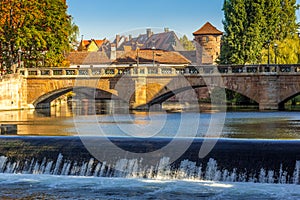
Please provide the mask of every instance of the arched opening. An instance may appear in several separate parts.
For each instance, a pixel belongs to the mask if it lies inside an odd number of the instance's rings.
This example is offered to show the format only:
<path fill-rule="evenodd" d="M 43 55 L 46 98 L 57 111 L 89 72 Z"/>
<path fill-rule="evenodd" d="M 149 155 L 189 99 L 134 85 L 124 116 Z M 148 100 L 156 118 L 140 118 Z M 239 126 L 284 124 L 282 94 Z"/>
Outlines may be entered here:
<path fill-rule="evenodd" d="M 179 104 L 185 103 L 189 106 L 197 105 L 200 111 L 204 111 L 213 109 L 211 105 L 216 106 L 222 105 L 221 106 L 227 105 L 226 106 L 228 110 L 259 110 L 259 105 L 257 102 L 246 96 L 228 89 L 217 87 L 216 86 L 208 88 L 206 85 L 196 85 L 198 86 L 186 87 L 181 88 L 171 91 L 169 91 L 156 97 L 148 103 L 148 107 L 157 104 L 161 104 L 164 110 L 179 108 L 185 107 Z M 195 95 L 197 99 L 191 100 L 189 95 L 187 92 L 192 89 Z"/>
<path fill-rule="evenodd" d="M 206 85 L 197 85 L 195 86 L 189 86 L 180 88 L 170 91 L 168 91 L 158 96 L 153 99 L 148 103 L 148 107 L 158 104 L 160 104 L 163 110 L 175 112 L 173 111 L 183 111 L 181 110 L 190 111 L 207 111 L 212 110 L 212 104 L 216 104 L 225 105 L 225 97 L 218 99 L 215 95 L 219 92 L 216 92 L 216 88 L 212 88 L 210 91 Z M 215 98 L 212 103 L 211 96 L 213 93 Z"/>
<path fill-rule="evenodd" d="M 226 93 L 227 109 L 230 110 L 258 110 L 259 108 L 259 103 L 249 97 L 235 91 L 229 89 L 225 89 Z"/>
<path fill-rule="evenodd" d="M 94 88 L 86 87 L 69 87 L 53 91 L 43 95 L 36 100 L 33 104 L 38 111 L 38 112 L 48 116 L 53 115 L 58 115 L 69 116 L 74 114 L 77 115 L 85 115 L 102 114 L 106 114 L 114 112 L 120 112 L 120 109 L 126 108 L 125 104 L 129 104 L 117 96 L 113 94 L 106 91 Z"/>
<path fill-rule="evenodd" d="M 287 98 L 283 101 L 280 103 L 279 104 L 279 109 L 282 110 L 296 111 L 300 111 L 300 92 L 297 93 Z"/>

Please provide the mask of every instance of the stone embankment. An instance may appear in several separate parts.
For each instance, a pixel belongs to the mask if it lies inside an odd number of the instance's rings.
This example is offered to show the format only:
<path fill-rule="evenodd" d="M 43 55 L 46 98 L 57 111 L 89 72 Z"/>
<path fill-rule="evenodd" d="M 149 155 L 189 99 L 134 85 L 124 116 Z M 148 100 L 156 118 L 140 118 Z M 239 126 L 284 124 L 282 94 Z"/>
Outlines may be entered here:
<path fill-rule="evenodd" d="M 12 74 L 10 75 L 0 76 L 0 110 L 10 110 L 23 109 L 27 108 L 27 97 L 26 90 L 22 90 L 27 87 L 26 86 L 26 80 L 25 80 L 18 74 Z"/>

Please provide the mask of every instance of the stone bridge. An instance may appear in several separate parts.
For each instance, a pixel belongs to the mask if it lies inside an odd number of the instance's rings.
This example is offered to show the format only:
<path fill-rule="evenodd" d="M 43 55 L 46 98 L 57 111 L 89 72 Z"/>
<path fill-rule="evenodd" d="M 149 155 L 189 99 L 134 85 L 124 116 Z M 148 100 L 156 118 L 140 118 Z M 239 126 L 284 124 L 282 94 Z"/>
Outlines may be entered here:
<path fill-rule="evenodd" d="M 160 66 L 152 67 L 141 66 L 137 67 L 119 66 L 110 66 L 106 68 L 34 68 L 18 69 L 22 82 L 21 86 L 22 98 L 24 102 L 19 105 L 27 105 L 27 107 L 41 108 L 50 106 L 50 102 L 56 98 L 71 91 L 95 98 L 99 98 L 112 99 L 117 98 L 122 99 L 128 102 L 131 108 L 146 108 L 154 104 L 160 104 L 169 98 L 178 93 L 200 87 L 208 87 L 210 90 L 217 87 L 224 88 L 237 92 L 248 97 L 258 103 L 261 110 L 275 110 L 282 109 L 285 102 L 300 94 L 300 65 L 245 65 L 241 66 L 191 66 L 184 68 L 178 68 L 170 66 Z"/>

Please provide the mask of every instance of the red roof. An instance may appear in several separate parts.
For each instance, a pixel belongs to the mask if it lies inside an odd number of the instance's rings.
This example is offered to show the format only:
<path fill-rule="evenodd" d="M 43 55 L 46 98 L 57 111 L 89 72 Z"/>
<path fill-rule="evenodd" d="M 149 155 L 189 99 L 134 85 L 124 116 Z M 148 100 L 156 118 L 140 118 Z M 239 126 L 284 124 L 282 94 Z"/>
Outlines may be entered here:
<path fill-rule="evenodd" d="M 191 62 L 183 56 L 177 52 L 160 50 L 144 49 L 140 49 L 140 50 L 126 52 L 125 51 L 123 55 L 119 55 L 115 61 L 114 62 L 114 63 L 123 64 L 136 63 L 137 61 L 137 56 L 139 56 L 139 62 L 142 63 L 152 63 L 153 61 L 153 52 L 154 54 L 155 52 L 154 57 L 155 62 L 163 64 L 190 64 Z"/>
<path fill-rule="evenodd" d="M 224 33 L 220 31 L 210 23 L 208 22 L 198 30 L 192 34 L 195 36 L 198 35 L 221 35 Z"/>
<path fill-rule="evenodd" d="M 105 41 L 105 39 L 103 40 L 94 40 L 98 47 L 101 47 L 102 45 Z"/>
<path fill-rule="evenodd" d="M 89 47 L 87 46 L 90 45 L 93 40 L 99 48 L 100 46 L 101 48 L 102 44 L 106 41 L 105 39 L 101 40 L 98 40 L 92 39 L 90 40 L 84 40 L 83 39 L 82 44 L 85 48 Z"/>
<path fill-rule="evenodd" d="M 111 62 L 108 56 L 105 52 L 92 52 L 80 51 L 78 52 L 71 52 L 66 56 L 66 60 L 67 60 L 71 63 L 69 64 L 82 65 L 89 65 L 104 64 L 111 63 Z"/>
<path fill-rule="evenodd" d="M 89 40 L 83 40 L 82 42 L 84 47 L 88 46 L 89 45 L 91 41 Z"/>

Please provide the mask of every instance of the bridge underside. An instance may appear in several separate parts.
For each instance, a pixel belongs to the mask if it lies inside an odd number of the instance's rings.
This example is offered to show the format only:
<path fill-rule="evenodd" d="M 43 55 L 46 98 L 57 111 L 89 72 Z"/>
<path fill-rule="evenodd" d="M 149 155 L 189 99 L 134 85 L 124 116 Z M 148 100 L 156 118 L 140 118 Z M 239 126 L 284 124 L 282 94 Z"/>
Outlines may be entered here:
<path fill-rule="evenodd" d="M 196 102 L 199 100 L 195 91 L 194 90 L 198 88 L 206 88 L 206 85 L 189 86 L 172 90 L 169 90 L 164 87 L 162 90 L 155 92 L 155 95 L 151 95 L 151 99 L 147 101 L 147 97 L 141 98 L 141 95 L 137 98 L 146 100 L 144 104 L 140 102 L 140 104 L 132 104 L 132 101 L 134 101 L 134 94 L 129 99 L 125 100 L 129 105 L 129 109 L 141 109 L 145 110 L 149 109 L 153 106 L 159 105 L 161 107 L 162 103 L 175 96 L 181 93 L 183 93 L 184 98 L 175 99 L 181 103 L 188 102 Z M 93 88 L 81 87 L 75 88 L 65 88 L 51 92 L 38 98 L 33 104 L 36 109 L 51 108 L 51 102 L 59 97 L 68 93 L 72 92 L 76 93 L 76 98 L 81 99 L 98 100 L 96 99 L 118 100 L 122 99 L 111 93 Z M 292 98 L 300 94 L 298 93 L 279 103 L 273 102 L 258 102 L 260 110 L 284 110 L 285 103 Z M 210 102 L 215 105 L 225 106 L 226 98 L 225 93 L 220 95 L 222 95 L 222 99 L 216 100 L 214 102 Z M 147 87 L 144 87 L 145 91 L 139 91 L 138 93 L 139 95 L 144 94 L 148 95 Z M 209 88 L 208 91 L 209 95 L 212 95 L 212 92 Z M 225 88 L 221 88 L 220 90 L 225 92 Z M 151 93 L 153 93 L 153 87 L 152 89 Z"/>
<path fill-rule="evenodd" d="M 73 88 L 71 87 L 67 87 L 69 88 L 65 88 L 53 91 L 44 95 L 43 95 L 36 100 L 33 104 L 33 106 L 37 109 L 51 108 L 51 102 L 56 99 L 70 92 L 71 92 L 76 96 L 72 98 L 75 98 L 81 100 L 85 99 L 88 100 L 102 100 L 106 99 L 115 100 L 119 100 L 119 98 L 115 95 L 108 92 L 93 88 L 83 87 L 77 87 Z"/>

